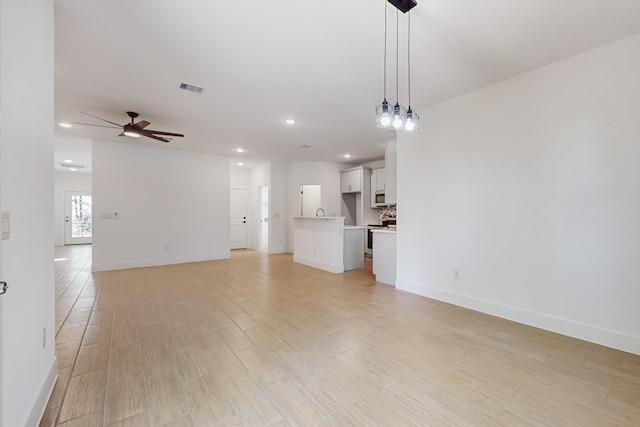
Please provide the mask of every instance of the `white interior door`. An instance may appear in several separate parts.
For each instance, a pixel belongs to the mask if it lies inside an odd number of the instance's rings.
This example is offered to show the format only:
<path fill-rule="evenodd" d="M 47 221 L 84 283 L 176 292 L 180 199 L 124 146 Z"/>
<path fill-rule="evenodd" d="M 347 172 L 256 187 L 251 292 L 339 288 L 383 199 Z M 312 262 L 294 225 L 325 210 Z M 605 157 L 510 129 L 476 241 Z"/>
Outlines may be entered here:
<path fill-rule="evenodd" d="M 259 249 L 262 250 L 268 249 L 269 233 L 269 190 L 268 186 L 264 186 L 259 188 L 260 194 L 260 240 Z"/>
<path fill-rule="evenodd" d="M 65 245 L 76 244 L 88 244 L 92 243 L 92 200 L 91 193 L 87 192 L 78 192 L 70 191 L 65 193 Z"/>
<path fill-rule="evenodd" d="M 242 189 L 231 189 L 230 198 L 230 245 L 231 249 L 242 249 L 247 248 L 247 199 L 246 190 Z"/>
<path fill-rule="evenodd" d="M 6 322 L 3 320 L 0 324 L 0 427 L 4 426 L 3 425 L 3 404 L 4 400 L 3 393 L 4 381 L 3 374 L 4 368 L 3 357 L 4 353 L 3 346 L 3 329 Z M 0 281 L 5 280 L 3 271 L 2 266 L 2 240 L 0 240 Z M 4 319 L 3 314 L 3 305 L 4 299 L 0 294 L 0 319 Z M 0 171 L 0 181 L 2 178 L 2 174 Z M 2 208 L 0 204 L 0 213 Z"/>

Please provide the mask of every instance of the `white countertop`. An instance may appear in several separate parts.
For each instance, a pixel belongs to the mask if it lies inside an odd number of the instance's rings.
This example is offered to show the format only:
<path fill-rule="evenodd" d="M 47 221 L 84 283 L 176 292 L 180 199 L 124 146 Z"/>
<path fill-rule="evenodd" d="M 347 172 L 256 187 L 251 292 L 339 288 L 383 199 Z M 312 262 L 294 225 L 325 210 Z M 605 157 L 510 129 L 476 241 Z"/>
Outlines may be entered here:
<path fill-rule="evenodd" d="M 368 227 L 364 226 L 344 226 L 345 231 L 346 230 L 353 229 L 365 229 Z"/>
<path fill-rule="evenodd" d="M 383 233 L 392 234 L 396 234 L 396 229 L 380 228 L 373 228 L 372 227 L 371 232 L 376 233 Z"/>
<path fill-rule="evenodd" d="M 321 217 L 299 216 L 295 216 L 292 218 L 296 219 L 300 219 L 317 220 L 330 220 L 343 219 L 346 217 Z"/>

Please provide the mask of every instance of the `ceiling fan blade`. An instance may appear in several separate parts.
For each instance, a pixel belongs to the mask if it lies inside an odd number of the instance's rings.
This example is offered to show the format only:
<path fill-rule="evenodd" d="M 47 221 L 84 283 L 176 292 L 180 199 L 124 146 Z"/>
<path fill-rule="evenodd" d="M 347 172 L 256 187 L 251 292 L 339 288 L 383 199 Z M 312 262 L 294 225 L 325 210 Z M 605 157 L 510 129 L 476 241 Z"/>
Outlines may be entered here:
<path fill-rule="evenodd" d="M 142 135 L 149 138 L 154 139 L 165 142 L 166 143 L 170 142 L 169 140 L 164 138 L 158 137 L 152 134 L 145 132 L 141 134 Z"/>
<path fill-rule="evenodd" d="M 145 120 L 143 120 L 139 122 L 132 125 L 140 129 L 143 129 L 151 123 Z"/>
<path fill-rule="evenodd" d="M 122 127 L 122 125 L 107 120 L 91 114 L 85 112 L 81 112 L 81 113 L 95 118 L 111 124 L 115 125 L 119 127 Z"/>
<path fill-rule="evenodd" d="M 98 127 L 113 128 L 120 129 L 123 127 L 121 126 L 110 126 L 93 124 L 76 122 L 71 122 L 74 124 L 91 126 Z"/>
<path fill-rule="evenodd" d="M 144 133 L 148 133 L 158 135 L 162 135 L 178 137 L 184 137 L 184 135 L 182 134 L 166 132 L 150 130 L 144 130 Z"/>

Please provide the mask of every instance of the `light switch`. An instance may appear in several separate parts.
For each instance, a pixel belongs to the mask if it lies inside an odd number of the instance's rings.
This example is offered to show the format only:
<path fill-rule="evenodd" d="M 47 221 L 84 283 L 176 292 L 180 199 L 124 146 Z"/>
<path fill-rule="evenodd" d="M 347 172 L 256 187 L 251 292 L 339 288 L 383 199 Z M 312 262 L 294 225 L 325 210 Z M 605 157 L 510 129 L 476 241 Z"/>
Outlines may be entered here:
<path fill-rule="evenodd" d="M 0 213 L 0 226 L 1 234 L 0 232 L 1 240 L 5 240 L 10 238 L 10 215 L 8 211 L 3 211 L 1 212 Z"/>

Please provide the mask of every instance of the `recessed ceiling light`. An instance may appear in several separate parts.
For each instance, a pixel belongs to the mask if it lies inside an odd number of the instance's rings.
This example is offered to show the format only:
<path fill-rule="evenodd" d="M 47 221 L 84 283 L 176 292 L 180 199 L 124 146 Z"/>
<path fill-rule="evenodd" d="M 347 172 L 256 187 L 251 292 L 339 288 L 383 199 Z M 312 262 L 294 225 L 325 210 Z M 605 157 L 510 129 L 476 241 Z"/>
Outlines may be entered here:
<path fill-rule="evenodd" d="M 240 162 L 238 162 L 237 165 L 239 166 L 243 166 L 244 163 Z"/>
<path fill-rule="evenodd" d="M 285 123 L 289 125 L 292 125 L 296 123 L 296 121 L 292 119 L 288 119 L 284 121 L 286 122 Z"/>
<path fill-rule="evenodd" d="M 60 125 L 59 126 L 66 128 L 71 128 L 72 126 L 71 124 L 62 122 L 58 124 Z"/>
<path fill-rule="evenodd" d="M 69 168 L 69 170 L 73 172 L 77 171 L 77 169 L 75 168 Z"/>
<path fill-rule="evenodd" d="M 67 163 L 71 163 L 74 161 L 70 159 L 65 159 L 64 162 Z"/>
<path fill-rule="evenodd" d="M 240 147 L 236 149 L 236 152 L 241 153 L 245 151 L 243 148 Z"/>
<path fill-rule="evenodd" d="M 350 158 L 351 156 L 351 155 L 347 153 L 348 154 L 344 154 L 344 158 Z"/>
<path fill-rule="evenodd" d="M 64 163 L 60 163 L 60 166 L 71 169 L 71 168 L 76 169 L 84 169 L 85 167 L 84 165 L 80 164 Z"/>

